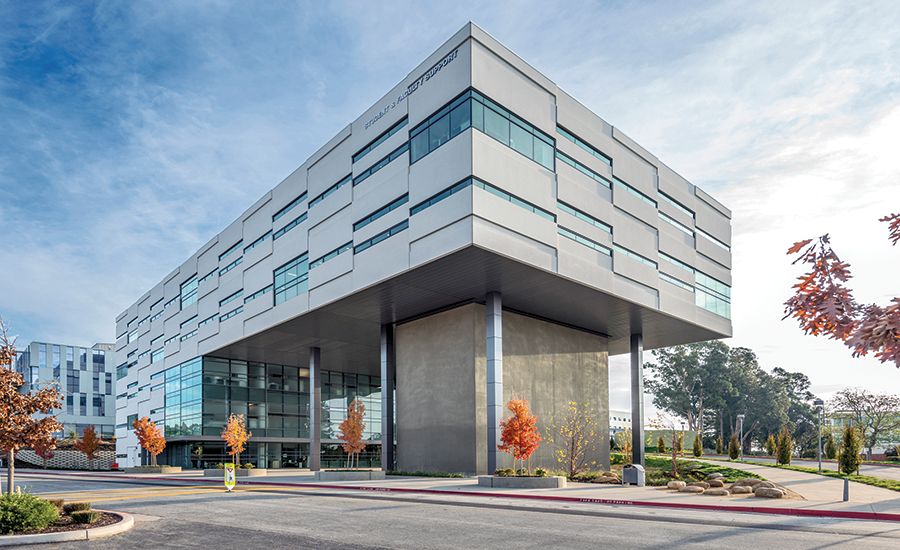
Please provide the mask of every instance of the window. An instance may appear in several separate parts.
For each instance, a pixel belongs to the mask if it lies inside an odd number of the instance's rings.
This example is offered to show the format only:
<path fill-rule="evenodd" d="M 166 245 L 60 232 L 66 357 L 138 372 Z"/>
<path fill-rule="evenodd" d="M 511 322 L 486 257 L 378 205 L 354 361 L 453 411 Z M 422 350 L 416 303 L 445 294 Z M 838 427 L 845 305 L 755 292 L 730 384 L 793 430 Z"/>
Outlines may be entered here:
<path fill-rule="evenodd" d="M 399 158 L 408 151 L 409 143 L 407 142 L 402 145 L 367 169 L 356 176 L 353 180 L 353 185 L 356 186 L 391 162 Z"/>
<path fill-rule="evenodd" d="M 165 375 L 165 371 L 161 371 L 156 373 L 155 373 L 150 376 L 150 379 L 153 380 L 160 377 L 164 377 Z"/>
<path fill-rule="evenodd" d="M 358 245 L 354 249 L 354 254 L 357 254 L 378 243 L 408 228 L 408 220 L 404 220 L 404 221 L 366 241 Z"/>
<path fill-rule="evenodd" d="M 382 208 L 359 221 L 354 224 L 353 230 L 357 231 L 362 228 L 390 212 L 400 207 L 408 202 L 408 194 L 406 194 L 401 197 L 390 204 Z"/>
<path fill-rule="evenodd" d="M 268 285 L 268 286 L 252 294 L 244 299 L 245 304 L 259 297 L 272 290 L 274 285 Z"/>
<path fill-rule="evenodd" d="M 138 382 L 136 381 L 127 385 L 127 389 L 130 389 L 136 387 L 138 384 Z"/>
<path fill-rule="evenodd" d="M 557 132 L 565 138 L 583 149 L 610 166 L 612 166 L 612 159 L 608 156 L 588 144 L 564 128 L 558 125 L 557 128 Z"/>
<path fill-rule="evenodd" d="M 150 309 L 151 311 L 163 303 L 164 299 L 165 298 L 160 298 L 158 301 L 151 305 Z"/>
<path fill-rule="evenodd" d="M 713 243 L 714 244 L 724 249 L 725 250 L 730 252 L 730 248 L 728 245 L 709 234 L 702 230 L 697 227 L 697 233 Z"/>
<path fill-rule="evenodd" d="M 147 356 L 151 353 L 151 350 L 147 350 L 138 355 L 138 359 L 140 359 Z"/>
<path fill-rule="evenodd" d="M 265 241 L 269 237 L 272 235 L 272 231 L 270 230 L 264 234 L 260 237 L 251 243 L 251 244 L 244 248 L 243 253 L 245 254 L 252 249 Z"/>
<path fill-rule="evenodd" d="M 134 430 L 133 425 L 137 420 L 138 419 L 138 415 L 136 414 L 132 414 L 134 415 L 129 415 L 127 416 L 127 420 L 126 422 L 128 430 Z"/>
<path fill-rule="evenodd" d="M 656 262 L 649 259 L 641 255 L 620 246 L 614 243 L 614 249 L 618 252 L 630 258 L 634 259 L 654 268 L 658 268 L 658 264 Z"/>
<path fill-rule="evenodd" d="M 149 321 L 149 316 L 141 320 L 138 324 L 139 327 L 148 321 Z"/>
<path fill-rule="evenodd" d="M 168 308 L 169 306 L 174 304 L 179 301 L 180 297 L 181 296 L 178 296 L 170 300 L 165 304 L 164 305 L 164 309 Z"/>
<path fill-rule="evenodd" d="M 613 179 L 616 184 L 630 193 L 656 208 L 658 207 L 657 202 L 635 188 L 626 183 L 618 178 L 614 177 Z"/>
<path fill-rule="evenodd" d="M 150 319 L 151 322 L 154 321 L 160 317 L 164 314 L 164 310 L 161 311 L 153 315 Z"/>
<path fill-rule="evenodd" d="M 127 343 L 131 343 L 137 340 L 137 335 L 138 329 L 136 328 L 127 334 Z M 57 362 L 56 368 L 58 368 L 58 364 Z"/>
<path fill-rule="evenodd" d="M 166 346 L 170 343 L 176 340 L 178 340 L 177 339 L 179 335 L 175 335 L 175 336 L 169 338 L 164 342 L 164 346 Z"/>
<path fill-rule="evenodd" d="M 694 287 L 676 278 L 670 276 L 665 273 L 661 272 L 659 274 L 660 279 L 690 292 L 694 293 Z"/>
<path fill-rule="evenodd" d="M 151 359 L 150 363 L 154 363 L 163 359 L 164 359 L 164 348 L 160 348 L 152 352 Z"/>
<path fill-rule="evenodd" d="M 584 221 L 599 228 L 608 233 L 612 234 L 612 227 L 597 219 L 561 201 L 557 202 L 559 209 Z"/>
<path fill-rule="evenodd" d="M 695 218 L 694 212 L 687 208 L 664 193 L 658 190 L 658 196 L 665 202 L 669 203 L 677 209 L 688 215 L 693 219 Z"/>
<path fill-rule="evenodd" d="M 659 252 L 658 254 L 661 259 L 673 264 L 693 274 L 696 271 L 692 267 L 666 254 Z"/>
<path fill-rule="evenodd" d="M 129 328 L 136 322 L 137 322 L 138 317 L 135 317 L 127 323 L 127 328 Z"/>
<path fill-rule="evenodd" d="M 556 216 L 553 214 L 517 197 L 506 192 L 492 185 L 474 178 L 474 186 L 485 190 L 503 199 L 551 221 L 556 222 Z"/>
<path fill-rule="evenodd" d="M 152 346 L 157 342 L 165 336 L 163 335 L 159 335 L 151 340 L 149 345 Z"/>
<path fill-rule="evenodd" d="M 227 249 L 226 251 L 219 255 L 219 261 L 223 260 L 223 259 L 236 250 L 241 246 L 243 241 L 241 240 L 236 243 Z"/>
<path fill-rule="evenodd" d="M 188 325 L 197 320 L 198 317 L 199 316 L 195 315 L 180 324 L 180 328 L 184 328 L 187 324 Z M 152 344 L 154 342 L 151 342 L 151 346 Z"/>
<path fill-rule="evenodd" d="M 727 318 L 730 318 L 730 287 L 727 285 L 701 272 L 697 271 L 695 275 L 696 292 L 695 293 L 695 302 L 697 306 Z"/>
<path fill-rule="evenodd" d="M 606 187 L 611 189 L 611 182 L 596 172 L 579 162 L 558 150 L 556 151 L 556 157 L 560 160 L 574 168 L 583 174 L 600 183 Z"/>
<path fill-rule="evenodd" d="M 272 220 L 274 222 L 305 200 L 308 194 L 304 191 L 303 193 L 286 206 L 281 209 L 273 215 Z"/>
<path fill-rule="evenodd" d="M 180 337 L 180 341 L 184 342 L 185 341 L 197 335 L 198 331 L 198 329 L 194 329 L 194 330 Z"/>
<path fill-rule="evenodd" d="M 292 221 L 276 232 L 274 233 L 273 240 L 276 240 L 288 232 L 307 219 L 307 212 L 304 213 Z"/>
<path fill-rule="evenodd" d="M 352 181 L 352 174 L 345 177 L 327 189 L 322 193 L 313 199 L 309 202 L 308 209 L 310 209 L 317 204 L 348 183 Z"/>
<path fill-rule="evenodd" d="M 223 306 L 228 303 L 243 295 L 243 289 L 240 290 L 230 295 L 219 302 L 219 307 Z"/>
<path fill-rule="evenodd" d="M 361 150 L 352 157 L 352 162 L 355 163 L 362 159 L 367 154 L 376 148 L 382 143 L 395 134 L 401 129 L 406 126 L 409 118 L 405 117 L 382 134 Z"/>
<path fill-rule="evenodd" d="M 305 253 L 273 271 L 274 278 L 275 306 L 308 291 L 308 255 Z"/>
<path fill-rule="evenodd" d="M 198 285 L 197 276 L 195 273 L 191 278 L 181 285 L 180 291 L 181 310 L 197 301 L 197 293 Z"/>
<path fill-rule="evenodd" d="M 119 380 L 127 376 L 128 372 L 128 365 L 127 363 L 123 363 L 117 367 L 116 373 L 117 375 L 117 380 Z"/>
<path fill-rule="evenodd" d="M 209 323 L 215 319 L 216 315 L 213 315 L 203 320 L 198 323 L 198 328 L 203 326 Z"/>
<path fill-rule="evenodd" d="M 222 276 L 242 263 L 243 256 L 241 256 L 219 271 L 219 276 Z"/>
<path fill-rule="evenodd" d="M 349 250 L 353 247 L 352 241 L 339 247 L 314 261 L 309 263 L 309 269 L 312 269 L 328 261 Z"/>
<path fill-rule="evenodd" d="M 673 218 L 660 211 L 658 213 L 659 218 L 663 220 L 692 237 L 694 237 L 694 233 L 692 229 L 679 222 Z"/>
<path fill-rule="evenodd" d="M 437 194 L 413 207 L 410 210 L 410 216 L 414 215 L 441 201 L 446 198 L 463 190 L 471 186 L 473 182 L 473 178 L 470 177 Z"/>
<path fill-rule="evenodd" d="M 243 306 L 241 306 L 219 317 L 220 322 L 227 320 L 237 315 L 243 311 Z"/>
<path fill-rule="evenodd" d="M 555 140 L 546 134 L 476 91 L 470 89 L 459 96 L 410 132 L 410 162 L 414 163 L 435 150 L 470 126 L 497 140 L 550 170 L 554 170 L 554 158 Z"/>
<path fill-rule="evenodd" d="M 562 226 L 558 226 L 558 234 L 568 238 L 608 256 L 612 256 L 612 251 L 607 247 L 590 239 L 572 231 Z"/>
<path fill-rule="evenodd" d="M 215 269 L 203 277 L 198 281 L 198 285 L 203 283 L 210 279 L 215 275 L 216 271 L 216 269 Z"/>

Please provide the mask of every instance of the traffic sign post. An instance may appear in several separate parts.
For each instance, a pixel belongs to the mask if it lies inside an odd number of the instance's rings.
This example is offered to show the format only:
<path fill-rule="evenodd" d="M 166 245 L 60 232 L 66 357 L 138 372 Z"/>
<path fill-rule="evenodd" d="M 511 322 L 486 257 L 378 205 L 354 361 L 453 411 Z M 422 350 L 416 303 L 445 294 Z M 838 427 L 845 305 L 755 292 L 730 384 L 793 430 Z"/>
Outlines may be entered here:
<path fill-rule="evenodd" d="M 230 493 L 236 485 L 236 481 L 235 464 L 229 463 L 224 465 L 225 475 L 225 486 Z"/>

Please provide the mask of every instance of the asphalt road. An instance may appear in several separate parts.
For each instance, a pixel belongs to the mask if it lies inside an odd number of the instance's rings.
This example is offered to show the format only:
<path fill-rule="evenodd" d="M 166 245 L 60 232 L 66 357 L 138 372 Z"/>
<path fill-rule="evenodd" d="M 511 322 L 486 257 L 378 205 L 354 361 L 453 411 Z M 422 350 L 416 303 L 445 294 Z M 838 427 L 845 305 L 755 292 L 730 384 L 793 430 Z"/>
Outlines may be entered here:
<path fill-rule="evenodd" d="M 784 550 L 836 547 L 900 548 L 900 524 L 683 510 L 661 510 L 635 507 L 436 495 L 411 495 L 265 487 L 241 487 L 231 494 L 218 487 L 183 484 L 124 481 L 87 481 L 25 475 L 18 477 L 36 494 L 60 496 L 69 501 L 90 500 L 96 508 L 134 513 L 137 523 L 130 532 L 105 539 L 45 545 L 38 548 L 95 549 L 142 548 L 290 548 L 345 549 L 396 548 L 525 549 L 613 547 L 617 549 L 698 548 L 724 549 L 773 548 Z"/>

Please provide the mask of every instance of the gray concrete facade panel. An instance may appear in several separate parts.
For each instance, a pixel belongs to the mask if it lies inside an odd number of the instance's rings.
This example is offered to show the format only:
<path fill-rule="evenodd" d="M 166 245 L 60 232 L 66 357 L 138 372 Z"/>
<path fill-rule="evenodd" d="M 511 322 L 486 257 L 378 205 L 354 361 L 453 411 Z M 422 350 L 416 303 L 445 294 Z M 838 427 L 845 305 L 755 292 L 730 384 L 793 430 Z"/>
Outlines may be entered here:
<path fill-rule="evenodd" d="M 590 249 L 565 237 L 560 236 L 558 244 L 558 274 L 610 293 L 614 291 L 612 265 L 612 257 Z"/>
<path fill-rule="evenodd" d="M 347 252 L 310 271 L 310 309 L 315 308 L 335 300 L 342 296 L 350 293 L 353 289 L 352 269 L 353 259 L 351 252 Z"/>
<path fill-rule="evenodd" d="M 703 190 L 695 187 L 695 194 L 699 200 L 704 202 L 718 212 L 730 220 L 732 217 L 732 211 L 726 207 Z"/>
<path fill-rule="evenodd" d="M 661 222 L 659 228 L 659 250 L 682 261 L 688 265 L 694 265 L 695 251 L 695 238 L 672 226 L 665 222 Z"/>
<path fill-rule="evenodd" d="M 657 289 L 646 285 L 642 283 L 626 277 L 618 273 L 614 273 L 614 286 L 615 294 L 643 306 L 658 309 L 659 305 L 659 293 Z M 620 263 L 618 257 L 614 257 L 614 265 Z"/>
<path fill-rule="evenodd" d="M 597 181 L 582 174 L 568 165 L 557 161 L 558 198 L 571 205 L 576 206 L 583 204 L 590 205 L 595 208 L 592 212 L 605 217 L 600 220 L 612 225 L 612 189 Z M 582 199 L 586 202 L 577 202 Z"/>
<path fill-rule="evenodd" d="M 410 239 L 417 239 L 410 242 L 410 266 L 412 267 L 423 264 L 460 249 L 472 245 L 474 241 L 473 217 L 469 216 L 444 227 L 437 231 L 431 232 L 421 237 L 417 237 L 417 232 L 413 230 L 418 216 L 414 216 L 411 221 Z M 440 208 L 440 204 L 431 208 Z"/>
<path fill-rule="evenodd" d="M 731 268 L 731 256 L 729 252 L 717 244 L 712 242 L 704 236 L 698 236 L 696 244 L 696 249 L 698 253 L 703 255 L 712 260 L 716 263 L 730 270 Z"/>
<path fill-rule="evenodd" d="M 617 208 L 642 221 L 652 227 L 657 227 L 659 221 L 658 210 L 649 204 L 620 186 L 614 184 L 612 189 L 613 203 Z"/>
<path fill-rule="evenodd" d="M 654 167 L 658 167 L 659 162 L 656 156 L 651 154 L 645 149 L 617 128 L 613 126 L 613 139 L 642 159 L 644 161 Z"/>
<path fill-rule="evenodd" d="M 408 103 L 407 107 L 410 119 L 410 128 L 425 120 L 457 95 L 472 85 L 471 54 L 471 41 L 463 38 L 454 37 L 439 48 L 405 80 L 401 86 L 395 89 L 398 95 L 406 91 L 408 87 L 417 81 L 421 81 L 419 87 L 400 104 Z M 424 80 L 426 74 L 434 67 L 456 50 L 456 57 L 443 67 L 428 80 Z"/>
<path fill-rule="evenodd" d="M 405 159 L 397 159 L 357 186 L 353 190 L 352 219 L 354 223 L 380 209 L 409 191 L 409 169 Z"/>
<path fill-rule="evenodd" d="M 409 231 L 405 230 L 359 253 L 354 256 L 353 283 L 354 289 L 361 289 L 409 269 Z"/>
<path fill-rule="evenodd" d="M 352 225 L 354 221 L 352 217 L 352 209 L 348 206 L 336 212 L 329 217 L 314 225 L 309 229 L 309 258 L 311 262 L 332 251 L 353 239 Z"/>
<path fill-rule="evenodd" d="M 498 252 L 506 256 L 549 271 L 556 271 L 556 249 L 552 246 L 539 241 L 505 227 L 475 216 L 473 224 L 473 243 L 486 249 Z M 541 219 L 535 216 L 534 224 L 538 224 Z M 555 246 L 556 239 L 554 237 L 553 241 Z"/>
<path fill-rule="evenodd" d="M 308 197 L 312 199 L 352 172 L 351 157 L 355 152 L 348 138 L 338 144 L 308 169 Z"/>
<path fill-rule="evenodd" d="M 473 149 L 472 145 L 473 135 L 476 131 L 470 128 L 464 131 L 439 148 L 409 167 L 409 183 L 410 205 L 414 206 L 473 174 Z"/>
<path fill-rule="evenodd" d="M 613 224 L 613 241 L 617 244 L 647 258 L 652 261 L 656 261 L 658 246 L 658 231 L 655 226 L 650 226 L 617 207 L 614 211 Z"/>

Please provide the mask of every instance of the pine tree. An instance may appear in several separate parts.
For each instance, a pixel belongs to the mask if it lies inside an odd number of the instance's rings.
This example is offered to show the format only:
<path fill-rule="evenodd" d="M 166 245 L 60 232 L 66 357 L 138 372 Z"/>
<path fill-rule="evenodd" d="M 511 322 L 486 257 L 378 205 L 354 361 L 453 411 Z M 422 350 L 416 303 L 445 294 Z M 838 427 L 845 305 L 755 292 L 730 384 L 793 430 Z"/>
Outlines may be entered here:
<path fill-rule="evenodd" d="M 658 439 L 657 446 L 657 452 L 661 454 L 665 454 L 666 450 L 665 440 L 661 435 Z"/>
<path fill-rule="evenodd" d="M 740 455 L 740 444 L 736 433 L 732 433 L 729 445 L 729 455 L 732 460 L 736 460 Z"/>
<path fill-rule="evenodd" d="M 766 451 L 768 456 L 774 456 L 777 450 L 777 444 L 775 438 L 773 434 L 769 434 L 769 436 L 766 442 Z"/>
<path fill-rule="evenodd" d="M 839 462 L 840 471 L 848 475 L 858 471 L 861 462 L 860 457 L 861 446 L 856 428 L 849 424 L 845 426 Z"/>
<path fill-rule="evenodd" d="M 837 446 L 835 442 L 832 434 L 828 434 L 824 447 L 824 451 L 827 459 L 829 460 L 833 460 L 837 457 L 838 451 Z"/>
<path fill-rule="evenodd" d="M 721 436 L 716 439 L 716 453 L 717 455 L 721 455 L 723 451 L 723 444 Z"/>
<path fill-rule="evenodd" d="M 779 434 L 776 451 L 776 460 L 777 464 L 785 465 L 789 465 L 791 461 L 791 455 L 793 443 L 791 435 L 787 428 L 788 427 L 783 427 Z"/>
<path fill-rule="evenodd" d="M 695 436 L 693 444 L 693 453 L 695 457 L 701 457 L 703 452 L 702 447 L 702 442 L 699 431 Z"/>

